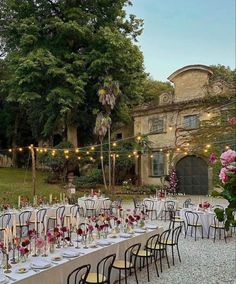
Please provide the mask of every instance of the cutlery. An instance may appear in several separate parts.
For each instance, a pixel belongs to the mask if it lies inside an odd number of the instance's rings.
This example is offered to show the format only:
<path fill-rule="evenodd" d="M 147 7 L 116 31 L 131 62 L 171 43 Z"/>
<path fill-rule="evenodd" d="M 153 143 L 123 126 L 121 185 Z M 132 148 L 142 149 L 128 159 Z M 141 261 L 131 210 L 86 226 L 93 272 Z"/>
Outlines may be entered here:
<path fill-rule="evenodd" d="M 16 281 L 18 280 L 10 276 L 5 274 L 5 276 L 11 280 L 12 281 Z"/>

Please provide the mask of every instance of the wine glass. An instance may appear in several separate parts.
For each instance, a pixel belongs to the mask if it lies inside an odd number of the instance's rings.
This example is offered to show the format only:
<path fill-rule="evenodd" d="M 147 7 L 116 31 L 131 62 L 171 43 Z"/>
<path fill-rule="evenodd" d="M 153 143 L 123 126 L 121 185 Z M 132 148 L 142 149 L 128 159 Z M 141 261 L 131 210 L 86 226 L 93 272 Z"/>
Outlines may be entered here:
<path fill-rule="evenodd" d="M 0 248 L 0 276 L 3 275 L 3 262 L 4 256 L 2 251 Z"/>

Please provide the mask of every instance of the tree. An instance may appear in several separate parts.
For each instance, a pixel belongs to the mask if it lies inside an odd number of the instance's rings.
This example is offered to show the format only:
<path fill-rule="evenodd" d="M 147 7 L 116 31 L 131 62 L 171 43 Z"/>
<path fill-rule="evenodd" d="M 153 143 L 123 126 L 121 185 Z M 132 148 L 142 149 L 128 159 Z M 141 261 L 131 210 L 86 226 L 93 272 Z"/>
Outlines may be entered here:
<path fill-rule="evenodd" d="M 145 80 L 144 85 L 144 94 L 143 92 L 144 102 L 147 103 L 153 102 L 158 103 L 159 101 L 159 96 L 163 93 L 173 93 L 174 91 L 174 89 L 170 82 L 163 82 L 155 80 L 154 80 L 150 77 L 149 77 Z"/>
<path fill-rule="evenodd" d="M 140 101 L 142 97 L 142 82 L 145 77 L 143 65 L 143 56 L 135 43 L 142 30 L 142 22 L 133 15 L 127 16 L 124 7 L 132 2 L 128 0 L 106 1 L 62 0 L 24 0 L 20 1 L 14 0 L 2 0 L 0 6 L 0 32 L 1 52 L 5 53 L 8 64 L 9 77 L 6 81 L 8 92 L 7 100 L 22 106 L 26 109 L 27 118 L 31 127 L 35 139 L 50 138 L 60 128 L 67 128 L 67 136 L 77 147 L 77 129 L 81 140 L 88 139 L 93 139 L 93 127 L 99 105 L 96 93 L 98 89 L 104 82 L 107 76 L 111 76 L 113 80 L 118 82 L 123 96 L 122 102 L 129 109 Z M 114 111 L 114 119 L 121 108 L 119 101 Z"/>

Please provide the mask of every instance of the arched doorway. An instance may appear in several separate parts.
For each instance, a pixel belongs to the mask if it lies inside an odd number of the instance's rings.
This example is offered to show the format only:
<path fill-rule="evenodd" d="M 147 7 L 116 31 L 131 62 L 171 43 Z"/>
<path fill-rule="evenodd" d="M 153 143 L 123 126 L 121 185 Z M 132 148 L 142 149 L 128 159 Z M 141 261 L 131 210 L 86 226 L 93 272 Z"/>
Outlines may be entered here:
<path fill-rule="evenodd" d="M 177 162 L 176 167 L 177 176 L 179 181 L 179 192 L 182 193 L 194 195 L 207 195 L 208 193 L 208 168 L 207 164 L 202 158 L 194 156 L 186 156 Z"/>

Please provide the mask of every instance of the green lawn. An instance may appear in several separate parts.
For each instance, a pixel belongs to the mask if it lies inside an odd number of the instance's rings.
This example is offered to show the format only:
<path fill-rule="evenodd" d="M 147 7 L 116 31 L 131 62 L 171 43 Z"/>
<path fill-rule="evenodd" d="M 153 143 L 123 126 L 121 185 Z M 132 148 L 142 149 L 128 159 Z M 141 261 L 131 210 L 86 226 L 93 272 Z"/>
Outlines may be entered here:
<path fill-rule="evenodd" d="M 0 204 L 4 203 L 8 203 L 16 205 L 18 199 L 18 195 L 25 196 L 29 197 L 31 201 L 33 198 L 32 180 L 31 171 L 26 169 L 4 168 L 0 168 Z M 59 185 L 49 184 L 45 182 L 48 174 L 47 172 L 37 171 L 36 176 L 36 194 L 40 196 L 44 196 L 49 197 L 49 193 L 59 197 L 60 192 L 64 192 L 62 187 Z"/>

